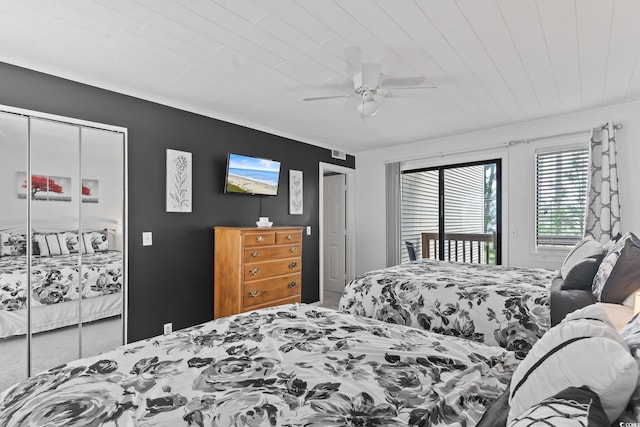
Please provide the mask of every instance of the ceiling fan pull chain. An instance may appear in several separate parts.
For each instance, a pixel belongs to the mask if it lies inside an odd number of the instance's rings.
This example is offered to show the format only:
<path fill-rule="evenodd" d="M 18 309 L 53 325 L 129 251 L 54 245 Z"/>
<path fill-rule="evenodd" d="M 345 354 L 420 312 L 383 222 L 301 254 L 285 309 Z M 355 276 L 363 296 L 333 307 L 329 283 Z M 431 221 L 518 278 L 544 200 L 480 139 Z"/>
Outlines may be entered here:
<path fill-rule="evenodd" d="M 362 123 L 362 129 L 365 133 L 366 132 L 365 125 L 365 114 L 363 113 L 361 113 Z M 362 110 L 364 113 L 365 100 L 365 96 L 363 93 L 362 98 L 362 106 L 363 110 Z"/>

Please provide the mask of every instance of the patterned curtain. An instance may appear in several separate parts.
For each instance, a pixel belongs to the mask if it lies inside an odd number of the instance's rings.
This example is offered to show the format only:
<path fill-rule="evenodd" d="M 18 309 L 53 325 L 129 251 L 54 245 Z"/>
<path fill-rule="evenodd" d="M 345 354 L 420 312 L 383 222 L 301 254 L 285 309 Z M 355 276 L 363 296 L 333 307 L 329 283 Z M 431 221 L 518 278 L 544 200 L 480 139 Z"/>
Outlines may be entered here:
<path fill-rule="evenodd" d="M 400 207 L 401 203 L 400 186 L 400 162 L 394 162 L 385 164 L 386 210 L 386 267 L 393 266 L 400 264 Z"/>
<path fill-rule="evenodd" d="M 591 236 L 596 240 L 604 243 L 620 232 L 620 208 L 616 152 L 615 129 L 613 123 L 606 123 L 602 128 L 596 129 L 591 133 L 590 150 L 590 185 L 586 215 L 585 236 Z"/>

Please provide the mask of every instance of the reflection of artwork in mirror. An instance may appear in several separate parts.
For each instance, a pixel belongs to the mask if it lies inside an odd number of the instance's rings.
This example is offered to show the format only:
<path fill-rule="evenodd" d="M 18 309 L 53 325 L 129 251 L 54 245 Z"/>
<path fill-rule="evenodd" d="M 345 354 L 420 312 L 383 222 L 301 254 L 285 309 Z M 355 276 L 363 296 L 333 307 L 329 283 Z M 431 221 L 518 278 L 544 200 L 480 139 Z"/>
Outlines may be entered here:
<path fill-rule="evenodd" d="M 289 214 L 303 214 L 303 172 L 296 170 L 289 170 Z"/>
<path fill-rule="evenodd" d="M 82 179 L 82 202 L 87 203 L 98 203 L 99 199 L 99 181 L 95 179 Z"/>
<path fill-rule="evenodd" d="M 38 200 L 61 201 L 71 201 L 71 177 L 36 175 L 31 175 L 31 200 Z M 17 172 L 17 192 L 18 198 L 26 198 L 27 190 L 28 187 L 25 172 Z"/>
<path fill-rule="evenodd" d="M 167 149 L 166 160 L 166 212 L 192 212 L 192 179 L 191 174 L 192 168 L 191 164 L 192 154 L 189 152 Z"/>

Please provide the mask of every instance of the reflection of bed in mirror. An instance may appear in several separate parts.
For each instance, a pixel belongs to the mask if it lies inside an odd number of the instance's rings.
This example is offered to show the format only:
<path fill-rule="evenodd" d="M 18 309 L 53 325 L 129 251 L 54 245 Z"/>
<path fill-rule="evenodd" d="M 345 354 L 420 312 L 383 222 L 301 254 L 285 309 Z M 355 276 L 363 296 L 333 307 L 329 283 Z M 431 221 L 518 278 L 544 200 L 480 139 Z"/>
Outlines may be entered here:
<path fill-rule="evenodd" d="M 89 224 L 85 221 L 81 239 L 77 230 L 59 223 L 33 223 L 32 246 L 33 255 L 31 265 L 31 324 L 33 333 L 41 332 L 77 324 L 82 317 L 83 323 L 121 315 L 122 307 L 123 272 L 122 243 L 117 237 L 122 235 L 117 224 L 111 222 L 95 221 Z M 2 243 L 0 254 L 0 338 L 27 334 L 27 270 L 26 242 L 24 227 L 12 227 L 0 223 L 0 239 Z M 82 277 L 82 302 L 78 301 L 80 277 Z"/>

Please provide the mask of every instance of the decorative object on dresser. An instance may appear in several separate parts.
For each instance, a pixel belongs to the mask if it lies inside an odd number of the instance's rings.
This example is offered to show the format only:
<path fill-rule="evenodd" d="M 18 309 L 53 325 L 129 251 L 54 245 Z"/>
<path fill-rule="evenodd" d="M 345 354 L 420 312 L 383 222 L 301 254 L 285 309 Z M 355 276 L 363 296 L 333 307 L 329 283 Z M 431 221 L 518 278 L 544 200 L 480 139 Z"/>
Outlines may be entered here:
<path fill-rule="evenodd" d="M 260 308 L 301 301 L 302 239 L 302 227 L 276 227 L 268 228 L 215 226 L 214 231 L 214 319 Z"/>
<path fill-rule="evenodd" d="M 260 216 L 258 221 L 256 223 L 257 226 L 260 227 L 264 227 L 268 228 L 272 226 L 273 224 L 273 222 L 269 221 L 269 218 Z"/>

